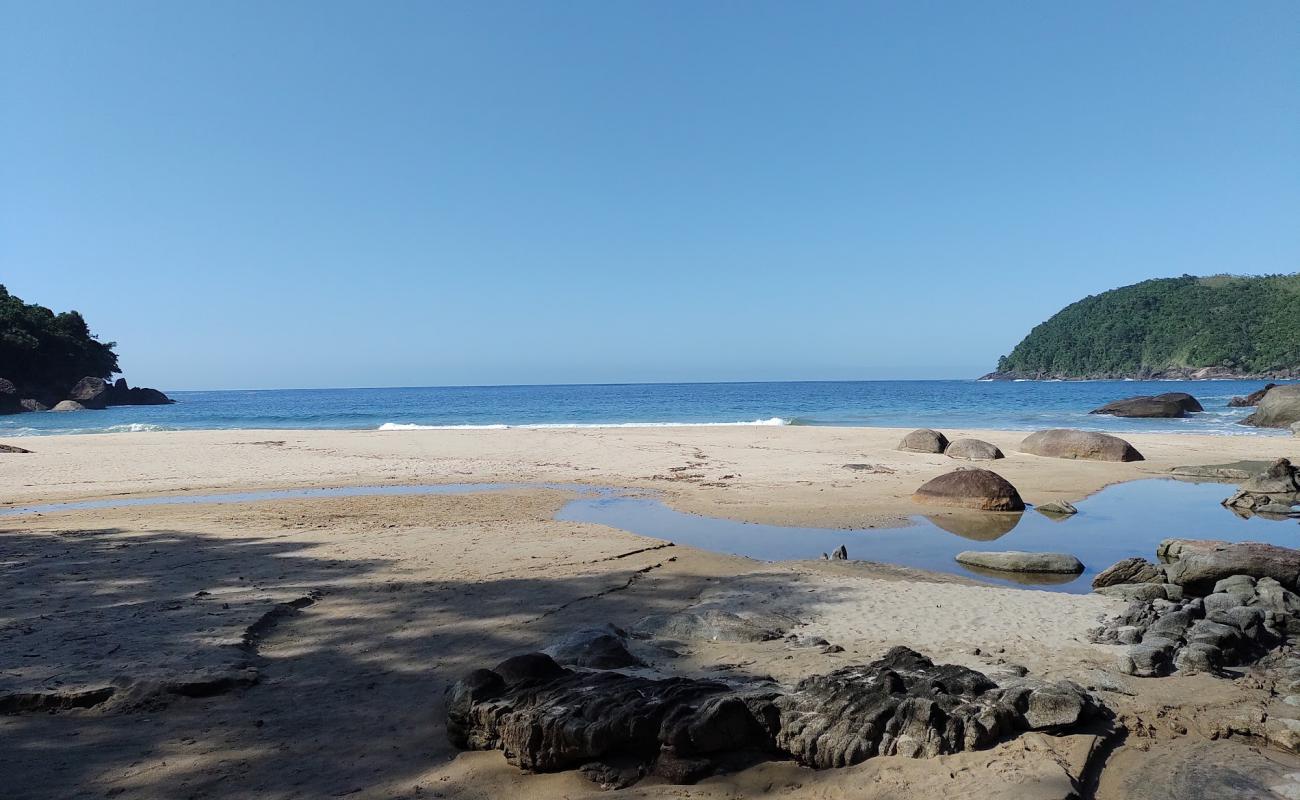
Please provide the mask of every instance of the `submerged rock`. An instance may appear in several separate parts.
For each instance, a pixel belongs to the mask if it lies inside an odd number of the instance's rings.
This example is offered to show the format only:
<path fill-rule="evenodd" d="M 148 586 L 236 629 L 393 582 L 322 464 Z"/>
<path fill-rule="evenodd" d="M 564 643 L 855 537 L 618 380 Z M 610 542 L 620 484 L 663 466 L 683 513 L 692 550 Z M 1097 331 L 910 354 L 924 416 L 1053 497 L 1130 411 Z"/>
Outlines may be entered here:
<path fill-rule="evenodd" d="M 941 432 L 930 429 L 918 429 L 906 435 L 900 442 L 897 449 L 901 451 L 936 454 L 943 453 L 949 444 L 947 437 Z"/>
<path fill-rule="evenodd" d="M 1118 462 L 1143 461 L 1143 457 L 1132 445 L 1120 438 L 1097 432 L 1068 429 L 1049 429 L 1031 434 L 1020 444 L 1021 453 L 1057 458 L 1094 460 Z"/>
<path fill-rule="evenodd" d="M 988 470 L 976 468 L 964 468 L 938 476 L 919 487 L 911 498 L 916 502 L 924 504 L 968 508 L 986 511 L 1024 511 L 1024 503 L 1015 487 L 999 475 Z"/>
<path fill-rule="evenodd" d="M 1001 688 L 981 673 L 956 665 L 938 665 L 906 647 L 897 647 L 875 662 L 804 679 L 788 691 L 761 679 L 734 684 L 691 678 L 655 679 L 612 672 L 572 671 L 539 654 L 513 658 L 492 670 L 476 670 L 448 691 L 447 730 L 451 744 L 462 749 L 501 749 L 510 762 L 528 771 L 547 772 L 578 768 L 606 788 L 624 787 L 651 773 L 674 783 L 691 783 L 738 759 L 791 758 L 814 769 L 848 766 L 880 754 L 925 757 L 986 748 L 1022 730 L 1064 731 L 1092 717 L 1100 708 L 1092 696 L 1073 684 L 1016 679 Z"/>
<path fill-rule="evenodd" d="M 943 453 L 952 458 L 970 460 L 993 460 L 1005 458 L 1003 452 L 993 444 L 981 440 L 970 438 L 953 440 Z"/>
<path fill-rule="evenodd" d="M 1041 553 L 1018 551 L 963 551 L 954 558 L 958 563 L 993 570 L 1010 572 L 1037 573 L 1077 574 L 1084 570 L 1083 564 L 1073 555 L 1061 553 Z"/>

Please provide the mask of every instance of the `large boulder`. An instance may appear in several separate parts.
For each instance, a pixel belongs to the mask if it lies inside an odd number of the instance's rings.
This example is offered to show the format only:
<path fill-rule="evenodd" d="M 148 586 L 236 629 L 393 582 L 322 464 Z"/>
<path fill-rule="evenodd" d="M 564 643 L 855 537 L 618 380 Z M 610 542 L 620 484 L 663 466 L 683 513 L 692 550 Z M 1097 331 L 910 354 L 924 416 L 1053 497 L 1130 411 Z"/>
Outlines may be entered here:
<path fill-rule="evenodd" d="M 1163 584 L 1165 580 L 1163 568 L 1140 557 L 1132 557 L 1120 561 L 1096 575 L 1092 582 L 1093 589 L 1097 589 L 1119 585 L 1152 583 Z"/>
<path fill-rule="evenodd" d="M 1295 592 L 1300 585 L 1300 550 L 1254 542 L 1230 543 L 1222 541 L 1175 539 L 1164 539 L 1157 548 L 1157 556 L 1162 563 L 1169 582 L 1181 586 L 1193 595 L 1203 595 L 1212 592 L 1217 582 L 1235 575 L 1244 575 L 1256 578 L 1272 578 L 1288 590 Z"/>
<path fill-rule="evenodd" d="M 965 438 L 952 441 L 943 453 L 952 458 L 968 460 L 992 460 L 1004 458 L 1002 451 L 994 445 L 982 440 L 970 438 Z"/>
<path fill-rule="evenodd" d="M 87 408 L 79 402 L 72 400 L 63 400 L 56 404 L 51 410 L 55 412 L 68 412 L 84 410 Z"/>
<path fill-rule="evenodd" d="M 83 408 L 92 409 L 102 409 L 107 406 L 110 393 L 109 385 L 102 378 L 94 377 L 87 377 L 82 379 L 69 391 L 67 399 L 80 403 Z"/>
<path fill-rule="evenodd" d="M 1228 407 L 1252 407 L 1257 406 L 1262 397 L 1270 390 L 1277 385 L 1273 383 L 1268 383 L 1262 388 L 1245 396 L 1240 396 L 1234 397 L 1227 402 Z"/>
<path fill-rule="evenodd" d="M 1186 410 L 1183 403 L 1176 400 L 1145 396 L 1140 396 L 1114 401 L 1089 412 L 1090 414 L 1107 415 L 1130 418 L 1175 418 L 1185 416 Z"/>
<path fill-rule="evenodd" d="M 124 378 L 119 378 L 109 389 L 107 397 L 107 405 L 111 406 L 132 405 L 154 405 L 169 404 L 174 402 L 159 390 L 143 387 L 130 387 Z"/>
<path fill-rule="evenodd" d="M 1144 457 L 1130 444 L 1123 439 L 1103 433 L 1070 429 L 1050 429 L 1033 433 L 1024 439 L 1020 446 L 1020 451 L 1027 454 L 1066 459 L 1078 459 L 1120 462 L 1143 461 Z"/>
<path fill-rule="evenodd" d="M 916 502 L 923 504 L 967 508 L 985 511 L 1024 511 L 1025 505 L 1016 488 L 1001 476 L 991 471 L 977 468 L 964 468 L 938 476 L 919 487 L 911 498 Z"/>
<path fill-rule="evenodd" d="M 1168 392 L 1153 396 L 1156 400 L 1176 402 L 1180 404 L 1185 412 L 1192 413 L 1204 412 L 1204 407 L 1195 397 L 1188 393 L 1184 392 Z"/>
<path fill-rule="evenodd" d="M 930 429 L 918 429 L 906 435 L 900 442 L 897 449 L 901 451 L 934 454 L 943 453 L 950 443 L 943 433 Z"/>
<path fill-rule="evenodd" d="M 1259 427 L 1288 428 L 1295 423 L 1300 421 L 1300 384 L 1277 385 L 1265 393 L 1259 402 L 1256 412 L 1244 419 L 1242 423 Z"/>
<path fill-rule="evenodd" d="M 1035 573 L 1078 574 L 1084 570 L 1083 564 L 1073 555 L 1061 553 L 1042 553 L 1018 551 L 963 551 L 954 558 L 960 564 L 1004 572 Z"/>
<path fill-rule="evenodd" d="M 6 379 L 0 378 L 0 414 L 4 415 L 18 413 L 24 411 L 17 387 L 10 381 Z"/>
<path fill-rule="evenodd" d="M 1254 475 L 1241 485 L 1242 491 L 1254 494 L 1291 494 L 1300 491 L 1300 470 L 1294 467 L 1288 459 L 1282 458 L 1275 461 L 1265 470 Z"/>

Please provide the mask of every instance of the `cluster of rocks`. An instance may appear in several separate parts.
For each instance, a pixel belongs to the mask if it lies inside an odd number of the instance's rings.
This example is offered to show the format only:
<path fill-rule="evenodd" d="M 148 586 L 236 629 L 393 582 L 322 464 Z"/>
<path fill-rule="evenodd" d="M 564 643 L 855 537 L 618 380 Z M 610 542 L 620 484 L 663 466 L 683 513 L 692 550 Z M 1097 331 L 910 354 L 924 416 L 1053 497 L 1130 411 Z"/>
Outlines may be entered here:
<path fill-rule="evenodd" d="M 1227 667 L 1253 663 L 1300 629 L 1300 597 L 1295 594 L 1300 576 L 1300 551 L 1265 544 L 1166 539 L 1157 547 L 1158 564 L 1139 558 L 1126 559 L 1097 575 L 1092 584 L 1098 592 L 1130 599 L 1127 608 L 1092 632 L 1094 641 L 1127 645 L 1119 660 L 1120 671 L 1139 676 L 1202 672 L 1217 674 Z"/>
<path fill-rule="evenodd" d="M 951 441 L 941 432 L 931 429 L 918 429 L 906 435 L 900 442 L 897 449 L 901 451 L 931 454 L 943 454 L 955 459 L 970 460 L 994 460 L 1004 458 L 1002 451 L 992 443 L 972 438 L 962 438 Z"/>
<path fill-rule="evenodd" d="M 1231 398 L 1227 404 L 1228 407 L 1255 407 L 1267 392 L 1278 385 L 1274 383 L 1268 383 L 1262 388 L 1244 396 L 1238 396 Z"/>
<path fill-rule="evenodd" d="M 1300 422 L 1300 384 L 1276 385 L 1266 391 L 1258 401 L 1255 412 L 1242 421 L 1242 424 L 1263 427 L 1290 429 L 1298 435 L 1297 426 Z"/>
<path fill-rule="evenodd" d="M 1171 392 L 1153 396 L 1137 396 L 1111 402 L 1089 412 L 1090 414 L 1107 415 L 1130 418 L 1177 418 L 1204 411 L 1202 404 L 1193 396 L 1184 392 Z"/>
<path fill-rule="evenodd" d="M 36 387 L 21 387 L 9 380 L 0 378 L 0 414 L 10 414 L 33 411 L 74 411 L 88 409 L 102 409 L 112 406 L 137 405 L 160 405 L 174 402 L 159 390 L 142 387 L 130 387 L 122 377 L 111 384 L 99 377 L 85 377 L 65 392 Z"/>
<path fill-rule="evenodd" d="M 896 647 L 877 661 L 803 679 L 790 689 L 763 678 L 727 681 L 682 677 L 661 678 L 604 669 L 567 668 L 543 652 L 512 657 L 490 669 L 477 669 L 448 690 L 447 729 L 451 744 L 463 750 L 502 750 L 509 762 L 527 771 L 546 772 L 578 769 L 605 788 L 622 788 L 651 773 L 670 783 L 691 783 L 716 772 L 768 759 L 791 759 L 815 769 L 848 766 L 881 754 L 924 757 L 985 748 L 1025 730 L 1068 731 L 1101 711 L 1096 699 L 1073 683 L 1016 678 L 999 686 L 982 673 L 956 665 L 939 665 L 909 648 Z"/>
<path fill-rule="evenodd" d="M 1262 472 L 1252 476 L 1231 496 L 1222 501 L 1223 505 L 1235 511 L 1242 512 L 1283 516 L 1295 515 L 1294 506 L 1300 504 L 1300 470 L 1293 466 L 1287 458 L 1275 460 Z"/>

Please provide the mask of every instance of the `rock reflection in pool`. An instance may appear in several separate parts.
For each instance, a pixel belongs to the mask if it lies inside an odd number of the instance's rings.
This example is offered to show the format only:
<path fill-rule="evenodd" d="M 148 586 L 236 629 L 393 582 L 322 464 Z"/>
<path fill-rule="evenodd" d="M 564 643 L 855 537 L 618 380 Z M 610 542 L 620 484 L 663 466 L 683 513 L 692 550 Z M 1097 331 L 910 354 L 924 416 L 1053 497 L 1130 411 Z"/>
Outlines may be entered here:
<path fill-rule="evenodd" d="M 1172 537 L 1266 542 L 1286 546 L 1300 546 L 1300 527 L 1293 521 L 1239 518 L 1219 504 L 1237 488 L 1229 484 L 1153 479 L 1114 485 L 1076 504 L 1079 514 L 1059 520 L 1040 514 L 952 514 L 914 517 L 911 527 L 846 530 L 773 526 L 680 513 L 651 498 L 607 496 L 574 500 L 560 511 L 559 519 L 598 523 L 695 547 L 764 560 L 815 559 L 845 544 L 850 559 L 870 560 L 961 575 L 1011 586 L 1031 585 L 1052 591 L 1088 592 L 1093 575 L 1125 557 L 1140 556 L 1153 559 L 1158 541 Z M 959 551 L 972 549 L 971 541 L 987 543 L 973 549 L 1068 552 L 1086 565 L 1080 576 L 978 574 L 952 560 Z"/>

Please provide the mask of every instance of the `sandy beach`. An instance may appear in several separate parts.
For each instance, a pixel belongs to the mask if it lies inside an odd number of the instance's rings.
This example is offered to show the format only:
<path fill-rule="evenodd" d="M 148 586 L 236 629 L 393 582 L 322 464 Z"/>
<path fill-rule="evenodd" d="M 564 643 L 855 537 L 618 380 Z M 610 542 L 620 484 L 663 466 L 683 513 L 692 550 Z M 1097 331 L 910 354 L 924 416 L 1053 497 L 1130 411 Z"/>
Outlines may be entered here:
<path fill-rule="evenodd" d="M 361 497 L 55 511 L 0 520 L 0 678 L 12 708 L 0 720 L 0 768 L 9 798 L 582 797 L 603 794 L 577 772 L 526 776 L 495 752 L 458 753 L 446 741 L 444 691 L 468 671 L 544 646 L 569 630 L 707 605 L 778 622 L 788 638 L 751 642 L 691 641 L 651 665 L 657 675 L 767 675 L 782 683 L 876 658 L 896 644 L 995 676 L 1023 670 L 1038 678 L 1072 680 L 1097 693 L 1133 733 L 1117 745 L 1094 734 L 1020 736 L 989 750 L 925 759 L 877 757 L 855 767 L 816 771 L 777 761 L 680 787 L 649 779 L 611 796 L 851 798 L 1012 797 L 1174 797 L 1189 784 L 1151 782 L 1153 764 L 1172 775 L 1197 763 L 1222 765 L 1217 781 L 1241 774 L 1278 792 L 1297 790 L 1297 759 L 1231 735 L 1234 718 L 1262 714 L 1274 700 L 1270 688 L 1202 675 L 1145 680 L 1116 673 L 1114 648 L 1089 642 L 1087 631 L 1123 603 L 1103 597 L 995 587 L 966 579 L 860 562 L 763 562 L 711 553 L 602 526 L 553 519 L 573 491 L 560 487 L 435 496 Z M 894 449 L 904 431 L 890 429 L 682 427 L 479 431 L 210 431 L 38 437 L 10 441 L 34 453 L 0 455 L 1 507 L 63 501 L 298 487 L 513 482 L 651 488 L 679 511 L 771 524 L 840 527 L 896 525 L 917 512 L 911 491 L 960 462 Z M 947 431 L 989 440 L 1008 455 L 992 465 L 1032 503 L 1080 499 L 1111 483 L 1167 474 L 1170 466 L 1295 456 L 1297 440 L 1279 437 L 1132 435 L 1146 461 L 1121 464 L 1048 459 L 1017 453 L 1021 432 Z M 821 638 L 843 650 L 808 645 Z"/>

